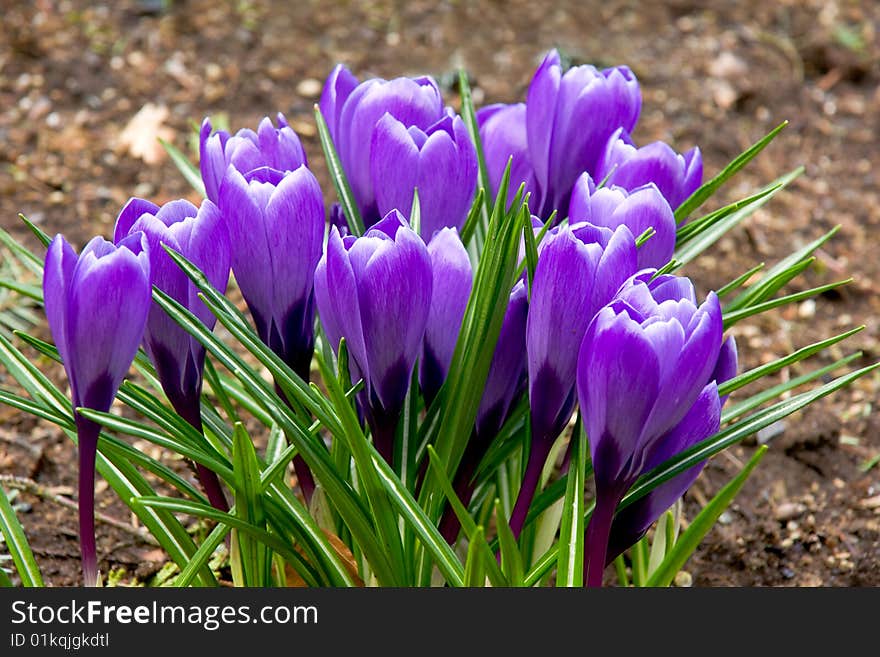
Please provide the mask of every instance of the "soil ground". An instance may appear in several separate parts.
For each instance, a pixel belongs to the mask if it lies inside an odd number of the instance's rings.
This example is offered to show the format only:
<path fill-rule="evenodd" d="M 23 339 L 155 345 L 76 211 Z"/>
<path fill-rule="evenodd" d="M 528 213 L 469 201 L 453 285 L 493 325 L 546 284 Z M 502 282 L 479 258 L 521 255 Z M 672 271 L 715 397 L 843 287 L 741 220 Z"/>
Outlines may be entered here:
<path fill-rule="evenodd" d="M 346 63 L 358 77 L 432 74 L 443 84 L 446 98 L 455 105 L 454 72 L 463 65 L 473 78 L 477 103 L 522 101 L 533 70 L 546 50 L 556 46 L 575 62 L 630 65 L 643 86 L 643 111 L 634 137 L 640 144 L 661 138 L 681 150 L 700 145 L 709 177 L 783 119 L 791 122 L 774 143 L 720 192 L 712 207 L 739 198 L 800 165 L 805 174 L 686 269 L 704 294 L 761 262 L 771 264 L 839 224 L 840 232 L 819 251 L 816 263 L 789 291 L 853 276 L 854 281 L 839 291 L 735 327 L 744 369 L 863 323 L 867 329 L 811 363 L 818 365 L 860 349 L 864 354 L 853 366 L 875 363 L 880 355 L 880 301 L 873 285 L 880 267 L 880 163 L 877 146 L 880 129 L 880 3 L 834 0 L 623 2 L 379 2 L 357 3 L 183 0 L 106 2 L 1 0 L 0 5 L 0 224 L 34 247 L 15 217 L 21 211 L 50 233 L 63 232 L 79 249 L 92 234 L 109 235 L 118 209 L 132 194 L 161 202 L 194 195 L 168 159 L 152 148 L 157 132 L 191 154 L 191 124 L 206 115 L 226 118 L 233 129 L 255 125 L 262 117 L 282 110 L 302 137 L 313 169 L 326 190 L 331 188 L 315 133 L 312 111 L 324 79 L 336 62 Z M 880 452 L 876 407 L 880 377 L 874 375 L 815 404 L 778 426 L 769 453 L 686 567 L 694 586 L 880 586 L 880 466 L 865 471 L 861 464 Z M 75 511 L 56 500 L 72 498 L 74 445 L 53 427 L 0 407 L 0 475 L 31 479 L 46 496 L 22 491 L 15 502 L 47 582 L 54 587 L 79 583 Z M 99 523 L 101 569 L 121 569 L 124 581 L 145 577 L 160 568 L 163 554 L 129 531 Z M 755 449 L 754 439 L 715 456 L 685 500 L 688 518 L 728 480 Z M 131 520 L 125 507 L 99 482 L 99 511 L 125 524 Z M 126 125 L 139 114 L 144 144 L 127 142 Z M 782 379 L 807 371 L 798 365 L 782 372 Z"/>

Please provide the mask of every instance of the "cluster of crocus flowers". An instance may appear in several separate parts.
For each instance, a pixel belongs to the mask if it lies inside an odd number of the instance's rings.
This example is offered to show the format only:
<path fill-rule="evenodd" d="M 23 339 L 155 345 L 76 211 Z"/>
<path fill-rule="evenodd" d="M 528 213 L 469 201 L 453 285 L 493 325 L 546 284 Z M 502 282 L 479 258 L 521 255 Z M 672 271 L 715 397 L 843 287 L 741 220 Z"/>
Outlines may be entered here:
<path fill-rule="evenodd" d="M 176 413 L 200 431 L 204 347 L 149 300 L 151 284 L 187 308 L 210 330 L 217 321 L 165 249 L 177 251 L 205 273 L 208 282 L 223 294 L 232 271 L 261 340 L 307 383 L 318 330 L 336 351 L 345 339 L 351 383 L 364 382 L 356 403 L 378 453 L 393 465 L 396 433 L 407 394 L 420 394 L 426 410 L 440 402 L 479 265 L 460 238 L 478 185 L 477 149 L 461 117 L 444 105 L 438 84 L 431 77 L 360 80 L 338 65 L 325 85 L 319 105 L 366 231 L 351 235 L 339 204 L 326 215 L 323 194 L 298 137 L 282 115 L 233 134 L 201 124 L 199 165 L 206 196 L 198 206 L 183 199 L 159 205 L 132 198 L 117 218 L 113 244 L 95 238 L 79 258 L 60 236 L 51 245 L 46 263 L 46 307 L 51 329 L 70 379 L 74 406 L 107 410 L 141 343 Z M 716 387 L 736 372 L 736 349 L 732 339 L 723 340 L 720 307 L 714 293 L 698 306 L 692 284 L 685 278 L 655 273 L 672 258 L 676 240 L 675 209 L 701 184 L 702 164 L 698 148 L 681 155 L 660 141 L 637 148 L 630 137 L 642 106 L 638 83 L 629 68 L 574 67 L 565 72 L 555 50 L 537 67 L 525 103 L 487 106 L 476 114 L 493 195 L 508 165 L 512 191 L 524 184 L 539 241 L 533 276 L 523 274 L 512 286 L 477 414 L 453 485 L 464 504 L 471 502 L 478 465 L 519 399 L 528 398 L 530 442 L 509 527 L 520 536 L 549 454 L 579 408 L 589 440 L 596 482 L 596 507 L 587 530 L 587 583 L 598 584 L 607 562 L 632 544 L 691 484 L 702 466 L 691 468 L 617 514 L 618 503 L 641 474 L 718 430 L 721 403 Z M 76 416 L 80 435 L 81 509 L 90 508 L 98 425 Z M 196 464 L 198 476 L 215 508 L 229 508 L 215 473 Z M 86 516 L 82 524 L 86 581 L 96 576 L 93 528 Z M 317 484 L 300 456 L 293 461 L 302 495 L 308 500 Z M 441 521 L 442 536 L 454 543 L 459 523 L 448 511 Z"/>

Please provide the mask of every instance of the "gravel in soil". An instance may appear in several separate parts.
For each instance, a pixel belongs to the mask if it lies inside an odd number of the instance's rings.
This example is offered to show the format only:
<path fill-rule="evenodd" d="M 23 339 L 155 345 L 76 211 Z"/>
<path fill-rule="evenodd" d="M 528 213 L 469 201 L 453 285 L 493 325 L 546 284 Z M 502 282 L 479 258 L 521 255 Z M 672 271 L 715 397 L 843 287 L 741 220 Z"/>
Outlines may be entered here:
<path fill-rule="evenodd" d="M 712 201 L 714 206 L 743 196 L 787 171 L 804 165 L 803 176 L 687 268 L 703 294 L 761 262 L 773 263 L 839 224 L 840 232 L 818 252 L 816 263 L 790 291 L 852 276 L 855 281 L 840 290 L 735 326 L 744 369 L 862 323 L 866 330 L 811 362 L 824 364 L 859 349 L 864 353 L 853 365 L 867 365 L 880 357 L 880 302 L 876 293 L 880 219 L 877 144 L 880 127 L 879 4 L 819 0 L 635 3 L 618 1 L 553 3 L 447 2 L 294 3 L 260 0 L 222 4 L 205 0 L 99 3 L 72 0 L 5 1 L 0 26 L 0 225 L 36 247 L 15 218 L 20 211 L 49 233 L 62 232 L 79 247 L 94 233 L 109 235 L 118 210 L 131 195 L 162 202 L 181 197 L 198 200 L 153 139 L 160 135 L 192 154 L 192 124 L 208 114 L 238 129 L 282 110 L 303 139 L 312 166 L 325 189 L 331 190 L 311 116 L 324 79 L 336 62 L 344 62 L 360 77 L 432 73 L 455 105 L 454 72 L 461 65 L 472 75 L 477 103 L 520 101 L 542 53 L 556 46 L 575 62 L 630 65 L 643 85 L 643 114 L 634 136 L 640 144 L 663 138 L 681 151 L 699 144 L 710 176 L 783 119 L 791 122 L 778 139 Z M 880 467 L 865 471 L 859 465 L 880 451 L 876 407 L 880 377 L 871 376 L 776 426 L 769 453 L 676 581 L 683 586 L 880 586 Z M 39 486 L 16 495 L 20 515 L 49 585 L 77 585 L 79 574 L 75 511 L 52 500 L 71 497 L 75 481 L 73 444 L 55 428 L 0 407 L 0 475 L 26 478 Z M 103 571 L 116 570 L 123 582 L 143 581 L 160 568 L 164 555 L 129 529 L 100 523 L 99 554 Z M 754 440 L 715 456 L 685 500 L 689 518 L 737 471 L 755 449 Z M 127 509 L 99 482 L 99 511 L 127 526 L 133 522 Z M 794 366 L 781 372 L 776 382 L 806 371 Z"/>

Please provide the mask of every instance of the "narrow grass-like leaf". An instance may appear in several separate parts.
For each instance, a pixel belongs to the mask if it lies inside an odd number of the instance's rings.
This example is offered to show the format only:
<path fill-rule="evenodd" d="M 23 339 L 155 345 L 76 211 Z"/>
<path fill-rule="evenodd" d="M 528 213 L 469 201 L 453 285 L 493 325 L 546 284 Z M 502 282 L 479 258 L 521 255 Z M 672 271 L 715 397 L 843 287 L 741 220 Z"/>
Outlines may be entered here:
<path fill-rule="evenodd" d="M 693 260 L 732 228 L 765 204 L 803 172 L 803 166 L 783 176 L 764 188 L 765 190 L 772 189 L 767 194 L 726 216 L 695 236 L 680 248 L 676 249 L 674 256 L 681 266 Z"/>
<path fill-rule="evenodd" d="M 678 227 L 676 234 L 676 247 L 680 248 L 689 241 L 732 214 L 759 201 L 765 197 L 774 193 L 781 187 L 781 183 L 775 183 L 760 190 L 756 193 L 727 205 L 699 218 Z"/>
<path fill-rule="evenodd" d="M 866 327 L 863 325 L 837 335 L 801 348 L 784 357 L 742 373 L 726 381 L 719 386 L 719 396 L 725 396 L 751 383 L 759 380 L 785 367 L 789 366 L 813 355 L 862 331 Z"/>
<path fill-rule="evenodd" d="M 724 424 L 743 415 L 749 411 L 802 385 L 818 379 L 833 371 L 842 367 L 861 357 L 863 352 L 856 352 L 831 364 L 808 373 L 791 379 L 753 395 L 744 400 L 732 405 L 729 405 L 722 415 L 721 422 Z"/>
<path fill-rule="evenodd" d="M 483 189 L 480 217 L 480 222 L 476 227 L 477 242 L 478 251 L 482 251 L 482 245 L 487 234 L 494 204 L 491 191 L 491 184 L 484 152 L 467 72 L 463 69 L 459 69 L 458 76 L 459 93 L 461 98 L 461 109 L 460 113 L 476 150 L 478 166 L 478 189 Z"/>
<path fill-rule="evenodd" d="M 4 246 L 32 273 L 38 277 L 42 277 L 44 263 L 43 260 L 34 254 L 27 248 L 16 240 L 6 229 L 0 227 L 0 243 Z M 18 215 L 24 220 L 24 215 Z"/>
<path fill-rule="evenodd" d="M 478 189 L 461 232 L 461 239 L 464 245 L 468 247 L 480 221 L 484 210 L 484 201 L 485 189 Z"/>
<path fill-rule="evenodd" d="M 584 569 L 584 492 L 587 457 L 589 449 L 585 432 L 579 415 L 573 444 L 558 541 L 559 549 L 556 582 L 557 587 L 579 587 L 583 585 Z"/>
<path fill-rule="evenodd" d="M 24 214 L 19 213 L 19 217 L 31 231 L 44 247 L 48 247 L 52 238 L 38 226 L 27 218 Z"/>
<path fill-rule="evenodd" d="M 500 499 L 496 498 L 493 503 L 498 540 L 501 554 L 501 568 L 510 585 L 514 587 L 520 587 L 524 585 L 524 564 L 516 540 L 507 520 L 507 516 L 502 507 Z"/>
<path fill-rule="evenodd" d="M 259 466 L 253 444 L 242 424 L 236 423 L 233 433 L 233 465 L 235 473 L 233 484 L 235 491 L 235 514 L 240 520 L 261 529 L 265 529 L 265 513 L 261 501 L 261 491 L 262 485 Z M 242 570 L 245 585 L 253 587 L 266 586 L 270 576 L 270 556 L 265 548 L 253 537 L 247 534 L 238 534 Z"/>
<path fill-rule="evenodd" d="M 346 176 L 325 120 L 317 103 L 314 107 L 314 111 L 318 134 L 325 157 L 326 163 L 351 234 L 357 236 L 363 235 L 366 229 L 352 191 L 347 180 Z"/>
<path fill-rule="evenodd" d="M 736 290 L 740 288 L 758 272 L 764 268 L 765 264 L 762 262 L 717 290 L 716 291 L 717 296 L 722 299 Z"/>
<path fill-rule="evenodd" d="M 13 560 L 23 585 L 27 588 L 44 586 L 41 573 L 28 542 L 23 529 L 2 487 L 0 487 L 0 530 L 4 537 L 6 547 Z"/>
<path fill-rule="evenodd" d="M 663 561 L 644 584 L 649 587 L 668 587 L 676 575 L 696 548 L 740 490 L 748 477 L 769 449 L 762 444 L 737 476 L 722 488 L 719 492 L 693 520 L 686 531 L 681 535 L 672 550 L 668 553 Z"/>
<path fill-rule="evenodd" d="M 0 588 L 13 588 L 14 586 L 12 581 L 4 568 L 0 565 Z"/>
<path fill-rule="evenodd" d="M 725 306 L 725 312 L 729 313 L 765 301 L 771 297 L 786 284 L 808 268 L 814 261 L 812 254 L 834 236 L 839 230 L 841 226 L 835 226 L 821 237 L 794 251 L 767 271 L 756 283 L 750 286 Z"/>
<path fill-rule="evenodd" d="M 788 125 L 788 121 L 784 121 L 765 136 L 731 161 L 719 174 L 702 185 L 675 210 L 675 220 L 680 223 L 709 198 L 728 180 L 746 165 L 759 153 Z"/>
<path fill-rule="evenodd" d="M 736 311 L 724 313 L 723 317 L 725 330 L 745 318 L 759 314 L 775 308 L 790 304 L 799 302 L 830 291 L 850 283 L 854 279 L 850 278 L 843 280 L 820 286 L 753 305 Z"/>
<path fill-rule="evenodd" d="M 319 580 L 315 577 L 313 569 L 307 561 L 290 546 L 286 544 L 274 535 L 261 528 L 244 521 L 233 515 L 219 511 L 208 505 L 199 504 L 191 501 L 157 496 L 142 496 L 131 499 L 132 507 L 145 507 L 155 509 L 162 509 L 170 512 L 187 514 L 204 518 L 228 525 L 233 529 L 246 533 L 283 557 L 288 563 L 292 564 L 309 586 L 319 586 Z"/>
<path fill-rule="evenodd" d="M 481 556 L 489 556 L 488 562 L 482 572 L 488 575 L 494 583 L 505 579 L 486 540 L 482 529 L 475 523 L 473 518 L 461 502 L 454 490 L 454 486 L 447 476 L 440 460 L 433 446 L 428 446 L 429 468 L 437 478 L 441 489 L 460 524 L 465 535 L 469 537 L 470 542 L 469 551 L 476 546 L 479 548 Z M 467 571 L 464 576 L 467 587 Z"/>
<path fill-rule="evenodd" d="M 481 541 L 485 542 L 485 534 L 482 526 L 476 526 L 473 533 L 469 538 L 469 542 L 465 565 L 464 580 L 464 586 L 471 588 L 481 588 L 485 586 L 486 574 L 484 566 L 485 563 L 482 557 L 482 552 L 480 548 Z"/>
<path fill-rule="evenodd" d="M 533 281 L 538 260 L 537 243 L 535 237 L 530 215 L 523 213 L 524 222 L 522 226 L 523 235 L 524 239 L 528 280 L 528 287 L 529 295 L 532 288 Z"/>
<path fill-rule="evenodd" d="M 206 197 L 206 192 L 199 168 L 190 161 L 188 157 L 175 146 L 158 136 L 159 141 L 170 157 L 172 161 L 181 173 L 186 181 L 203 197 Z"/>

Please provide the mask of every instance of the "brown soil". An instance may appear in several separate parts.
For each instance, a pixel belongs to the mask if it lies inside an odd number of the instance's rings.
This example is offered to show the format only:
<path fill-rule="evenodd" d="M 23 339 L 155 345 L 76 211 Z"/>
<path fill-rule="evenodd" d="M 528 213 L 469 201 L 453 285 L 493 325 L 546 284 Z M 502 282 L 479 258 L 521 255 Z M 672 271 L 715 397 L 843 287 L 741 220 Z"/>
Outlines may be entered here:
<path fill-rule="evenodd" d="M 807 173 L 687 269 L 703 291 L 720 285 L 762 261 L 771 264 L 838 224 L 842 230 L 819 252 L 816 264 L 791 291 L 853 275 L 855 281 L 840 291 L 736 326 L 743 367 L 751 367 L 855 325 L 866 324 L 866 330 L 812 362 L 824 364 L 858 349 L 865 353 L 854 365 L 874 363 L 880 355 L 880 302 L 872 285 L 878 275 L 880 83 L 880 5 L 839 0 L 635 3 L 613 0 L 562 3 L 494 2 L 386 2 L 354 3 L 170 0 L 162 12 L 145 0 L 98 3 L 75 0 L 23 2 L 3 0 L 0 39 L 0 224 L 34 246 L 15 218 L 20 211 L 51 233 L 62 232 L 79 247 L 94 233 L 109 234 L 118 209 L 132 194 L 163 202 L 182 196 L 197 200 L 168 159 L 144 160 L 122 144 L 123 127 L 149 102 L 161 109 L 165 136 L 190 153 L 190 124 L 206 115 L 225 114 L 233 128 L 255 125 L 262 116 L 282 110 L 303 138 L 312 165 L 326 190 L 331 189 L 315 134 L 312 109 L 323 80 L 336 62 L 345 62 L 360 77 L 429 73 L 439 80 L 454 103 L 453 72 L 463 65 L 475 79 L 477 102 L 519 101 L 542 52 L 557 46 L 577 62 L 630 65 L 642 84 L 644 103 L 636 140 L 664 139 L 682 150 L 699 144 L 710 176 L 784 118 L 792 122 L 777 141 L 720 193 L 713 206 L 737 198 L 802 164 Z M 763 462 L 686 567 L 697 586 L 880 586 L 880 467 L 865 471 L 859 465 L 880 451 L 876 405 L 880 377 L 874 375 L 788 419 Z M 0 474 L 29 478 L 59 497 L 72 496 L 74 448 L 56 428 L 0 407 Z M 48 584 L 72 586 L 79 580 L 75 511 L 30 493 L 20 493 L 15 502 Z M 146 576 L 161 565 L 162 553 L 129 532 L 99 523 L 101 569 L 121 568 L 127 579 Z M 755 449 L 743 443 L 714 458 L 686 499 L 689 518 L 728 480 Z M 124 522 L 131 520 L 124 506 L 99 484 L 99 510 Z M 795 366 L 781 376 L 794 377 L 806 370 Z"/>

